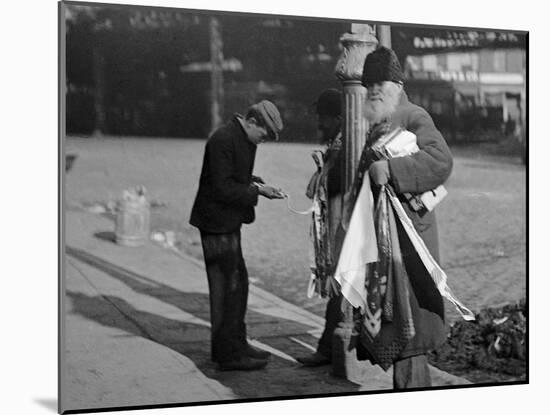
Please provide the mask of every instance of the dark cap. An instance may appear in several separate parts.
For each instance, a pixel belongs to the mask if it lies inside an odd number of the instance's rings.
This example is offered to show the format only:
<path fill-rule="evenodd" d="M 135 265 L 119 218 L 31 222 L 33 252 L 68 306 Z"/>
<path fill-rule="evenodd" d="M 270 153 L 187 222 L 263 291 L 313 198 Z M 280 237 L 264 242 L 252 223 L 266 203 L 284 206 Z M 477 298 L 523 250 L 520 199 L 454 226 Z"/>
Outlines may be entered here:
<path fill-rule="evenodd" d="M 256 110 L 261 116 L 270 136 L 274 140 L 278 140 L 279 134 L 283 128 L 283 124 L 281 116 L 279 111 L 275 105 L 271 102 L 267 100 L 263 100 L 258 103 L 251 106 L 250 109 L 252 110 Z"/>
<path fill-rule="evenodd" d="M 342 112 L 342 94 L 339 90 L 332 88 L 327 89 L 320 94 L 315 104 L 315 110 L 318 115 L 326 115 L 334 117 L 340 116 Z"/>
<path fill-rule="evenodd" d="M 400 83 L 404 82 L 404 76 L 397 56 L 393 50 L 385 47 L 380 47 L 366 56 L 364 64 L 362 78 L 362 84 L 365 86 L 385 81 L 399 82 Z"/>

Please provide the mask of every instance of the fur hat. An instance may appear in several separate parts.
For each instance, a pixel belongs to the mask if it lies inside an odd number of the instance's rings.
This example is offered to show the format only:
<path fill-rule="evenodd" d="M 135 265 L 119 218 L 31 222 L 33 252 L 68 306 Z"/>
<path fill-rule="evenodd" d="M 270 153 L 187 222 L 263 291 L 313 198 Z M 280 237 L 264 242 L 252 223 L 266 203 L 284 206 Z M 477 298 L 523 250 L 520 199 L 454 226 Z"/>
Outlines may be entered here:
<path fill-rule="evenodd" d="M 315 104 L 315 110 L 318 115 L 326 115 L 336 117 L 341 115 L 342 101 L 342 94 L 339 90 L 332 88 L 323 91 L 319 96 Z"/>
<path fill-rule="evenodd" d="M 402 82 L 404 81 L 404 76 L 398 59 L 394 51 L 385 47 L 380 47 L 366 56 L 364 64 L 362 78 L 362 84 L 365 86 L 385 81 Z"/>

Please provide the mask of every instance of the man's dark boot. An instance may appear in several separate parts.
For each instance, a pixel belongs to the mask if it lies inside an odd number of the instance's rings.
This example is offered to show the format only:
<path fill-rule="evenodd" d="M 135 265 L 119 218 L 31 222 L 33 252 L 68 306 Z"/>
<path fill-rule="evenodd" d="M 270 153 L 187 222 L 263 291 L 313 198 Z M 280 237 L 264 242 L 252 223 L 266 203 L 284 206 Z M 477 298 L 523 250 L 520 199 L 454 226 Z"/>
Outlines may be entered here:
<path fill-rule="evenodd" d="M 331 362 L 330 358 L 318 352 L 306 356 L 298 357 L 297 360 L 299 362 L 304 366 L 313 367 L 319 366 L 326 365 L 330 364 Z"/>
<path fill-rule="evenodd" d="M 245 371 L 258 370 L 263 368 L 268 364 L 267 360 L 255 359 L 251 358 L 247 356 L 245 356 L 235 360 L 229 361 L 219 362 L 219 369 L 223 371 L 240 370 Z"/>

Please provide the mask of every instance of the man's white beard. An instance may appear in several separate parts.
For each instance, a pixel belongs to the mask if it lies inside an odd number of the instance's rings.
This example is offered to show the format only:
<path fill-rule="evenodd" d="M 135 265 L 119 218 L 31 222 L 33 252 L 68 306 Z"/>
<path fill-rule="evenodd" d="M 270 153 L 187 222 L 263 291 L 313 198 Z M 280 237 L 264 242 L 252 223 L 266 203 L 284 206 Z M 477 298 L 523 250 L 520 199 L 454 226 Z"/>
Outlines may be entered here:
<path fill-rule="evenodd" d="M 369 123 L 373 124 L 377 124 L 385 120 L 389 120 L 395 111 L 399 101 L 401 91 L 396 89 L 387 89 L 381 100 L 377 99 L 374 100 L 368 99 L 365 102 L 364 114 Z"/>

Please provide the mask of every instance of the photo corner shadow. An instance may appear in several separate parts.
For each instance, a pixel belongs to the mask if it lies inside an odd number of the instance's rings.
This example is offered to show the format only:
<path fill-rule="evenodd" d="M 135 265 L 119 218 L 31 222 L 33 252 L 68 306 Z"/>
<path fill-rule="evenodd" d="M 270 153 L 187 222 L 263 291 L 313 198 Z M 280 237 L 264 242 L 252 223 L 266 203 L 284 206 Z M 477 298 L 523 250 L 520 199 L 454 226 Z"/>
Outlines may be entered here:
<path fill-rule="evenodd" d="M 35 402 L 41 406 L 55 413 L 58 413 L 58 402 L 56 398 L 39 398 L 35 399 Z"/>

